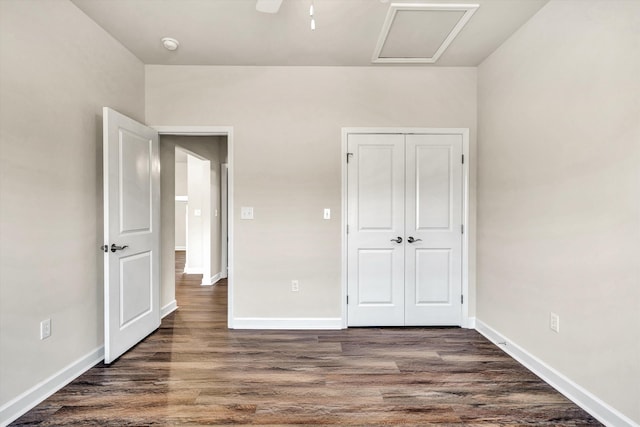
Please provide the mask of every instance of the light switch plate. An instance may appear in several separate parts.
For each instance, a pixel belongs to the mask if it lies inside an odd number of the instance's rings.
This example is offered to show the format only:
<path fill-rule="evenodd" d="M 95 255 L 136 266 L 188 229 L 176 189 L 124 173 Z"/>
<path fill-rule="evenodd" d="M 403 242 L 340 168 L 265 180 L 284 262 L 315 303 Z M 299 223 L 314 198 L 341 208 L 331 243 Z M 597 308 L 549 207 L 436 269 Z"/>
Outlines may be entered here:
<path fill-rule="evenodd" d="M 51 319 L 49 318 L 42 321 L 41 320 L 40 327 L 40 339 L 42 340 L 47 338 L 50 337 L 51 333 Z"/>
<path fill-rule="evenodd" d="M 248 220 L 253 220 L 254 218 L 253 207 L 241 207 L 241 219 Z"/>
<path fill-rule="evenodd" d="M 329 208 L 325 208 L 324 211 L 323 217 L 326 221 L 327 220 L 331 218 L 331 210 Z"/>
<path fill-rule="evenodd" d="M 550 322 L 549 326 L 551 330 L 557 333 L 559 333 L 559 322 L 560 322 L 558 314 L 551 312 L 550 315 Z"/>

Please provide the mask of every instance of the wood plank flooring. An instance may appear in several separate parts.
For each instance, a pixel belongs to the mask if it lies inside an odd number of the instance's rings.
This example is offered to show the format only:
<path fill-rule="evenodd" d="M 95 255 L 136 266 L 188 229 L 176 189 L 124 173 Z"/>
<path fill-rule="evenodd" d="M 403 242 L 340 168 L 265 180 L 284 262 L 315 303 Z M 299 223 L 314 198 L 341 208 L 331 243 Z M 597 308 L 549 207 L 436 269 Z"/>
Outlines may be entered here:
<path fill-rule="evenodd" d="M 163 319 L 162 327 L 109 367 L 100 363 L 12 424 L 18 426 L 34 425 L 123 426 L 213 425 L 228 424 L 281 425 L 289 424 L 414 425 L 488 426 L 527 425 L 570 426 L 600 425 L 597 421 L 506 355 L 475 331 L 455 328 L 356 328 L 339 331 L 262 331 L 228 330 L 226 320 L 226 282 L 221 282 L 215 287 L 200 287 L 200 277 L 177 274 L 177 295 L 179 310 Z M 177 260 L 177 268 L 182 269 L 183 256 Z"/>

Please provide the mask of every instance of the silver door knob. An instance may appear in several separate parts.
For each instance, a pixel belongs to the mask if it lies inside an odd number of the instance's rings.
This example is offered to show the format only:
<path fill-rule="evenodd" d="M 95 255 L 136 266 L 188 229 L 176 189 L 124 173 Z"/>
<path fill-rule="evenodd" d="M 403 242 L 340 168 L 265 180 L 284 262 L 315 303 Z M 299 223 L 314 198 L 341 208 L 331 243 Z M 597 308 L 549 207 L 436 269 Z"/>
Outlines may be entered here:
<path fill-rule="evenodd" d="M 409 242 L 407 243 L 412 243 L 420 241 L 422 241 L 422 239 L 415 239 L 411 236 L 409 236 L 407 240 Z"/>
<path fill-rule="evenodd" d="M 115 253 L 118 250 L 125 250 L 123 249 L 128 248 L 128 245 L 120 246 L 118 246 L 114 244 L 112 244 L 110 250 L 111 248 L 111 252 Z"/>
<path fill-rule="evenodd" d="M 402 237 L 398 236 L 397 239 L 393 239 L 389 240 L 397 243 L 402 243 L 403 240 Z"/>

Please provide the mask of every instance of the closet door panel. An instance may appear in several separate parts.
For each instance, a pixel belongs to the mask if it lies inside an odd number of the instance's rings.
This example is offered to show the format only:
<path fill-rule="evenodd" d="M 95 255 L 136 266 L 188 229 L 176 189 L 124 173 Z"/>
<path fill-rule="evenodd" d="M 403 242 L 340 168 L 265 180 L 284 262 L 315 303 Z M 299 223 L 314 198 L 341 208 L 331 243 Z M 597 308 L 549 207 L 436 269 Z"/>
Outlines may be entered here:
<path fill-rule="evenodd" d="M 405 233 L 407 237 L 405 249 L 405 325 L 460 325 L 461 317 L 462 239 L 461 235 L 462 217 L 462 136 L 458 134 L 406 135 L 406 206 Z"/>
<path fill-rule="evenodd" d="M 348 221 L 349 225 L 348 244 L 348 326 L 396 326 L 404 324 L 404 243 L 402 238 L 404 230 L 404 135 L 351 134 L 348 138 L 348 151 L 352 153 L 348 167 Z"/>

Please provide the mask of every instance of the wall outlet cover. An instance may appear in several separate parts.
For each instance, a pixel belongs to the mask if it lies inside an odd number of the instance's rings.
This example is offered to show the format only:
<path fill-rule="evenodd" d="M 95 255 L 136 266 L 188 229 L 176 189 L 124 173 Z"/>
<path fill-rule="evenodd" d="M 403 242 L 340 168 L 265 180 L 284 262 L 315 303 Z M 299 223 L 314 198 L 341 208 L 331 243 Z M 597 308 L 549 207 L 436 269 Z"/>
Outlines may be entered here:
<path fill-rule="evenodd" d="M 247 220 L 251 220 L 255 218 L 254 217 L 253 207 L 241 207 L 241 219 Z"/>

